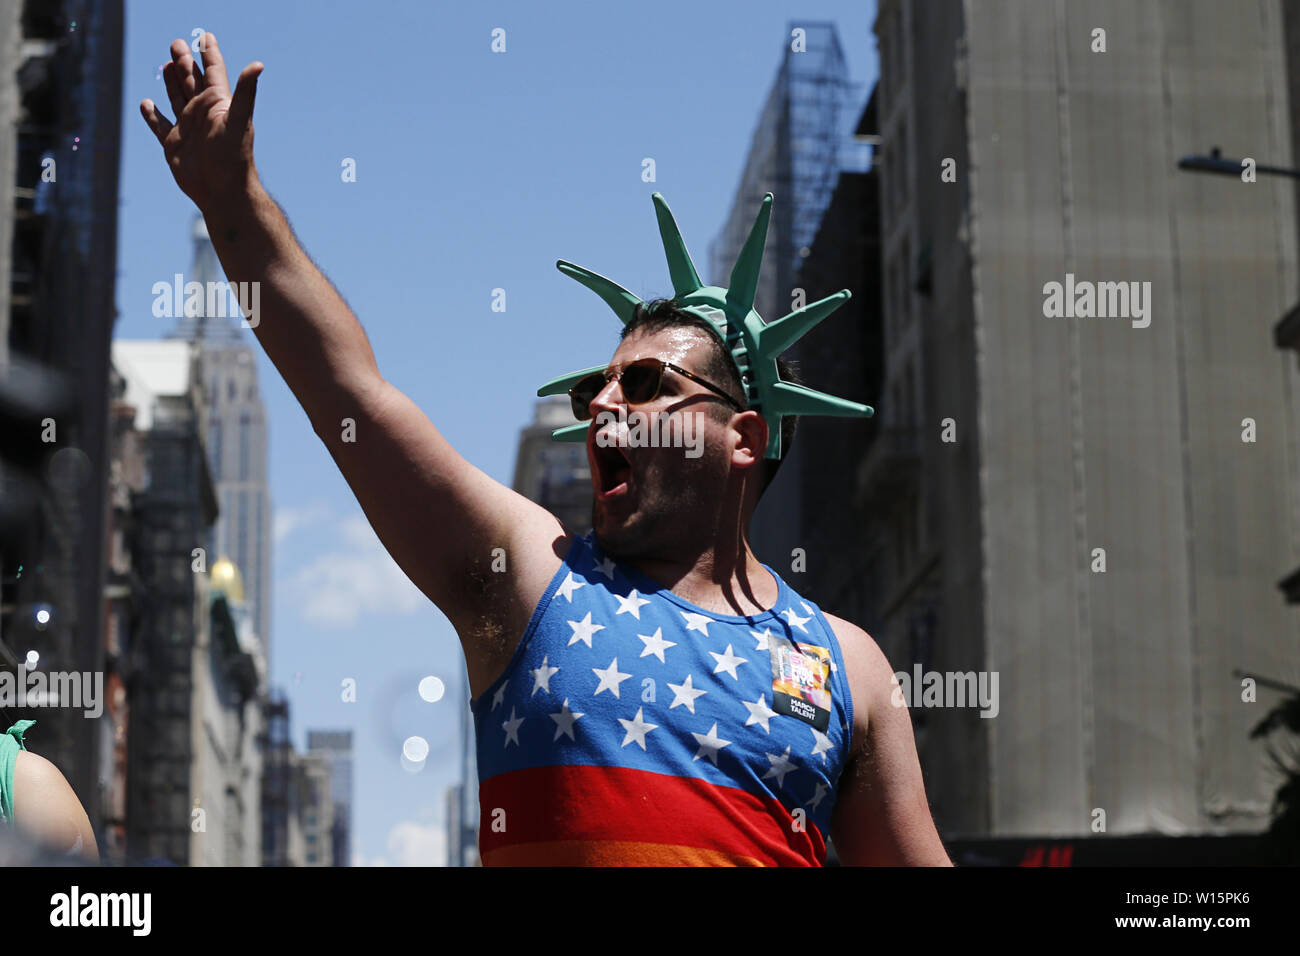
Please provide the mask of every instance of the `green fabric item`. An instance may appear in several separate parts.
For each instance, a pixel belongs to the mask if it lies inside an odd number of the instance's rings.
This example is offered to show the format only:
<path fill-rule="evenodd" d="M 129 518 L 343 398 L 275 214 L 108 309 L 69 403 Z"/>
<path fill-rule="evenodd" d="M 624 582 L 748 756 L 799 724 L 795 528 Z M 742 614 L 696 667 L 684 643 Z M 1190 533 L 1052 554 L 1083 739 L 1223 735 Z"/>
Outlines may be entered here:
<path fill-rule="evenodd" d="M 26 719 L 15 722 L 0 738 L 0 824 L 13 826 L 14 808 L 13 800 L 14 790 L 14 772 L 18 750 L 27 750 L 23 737 L 24 732 L 35 724 L 34 720 Z"/>

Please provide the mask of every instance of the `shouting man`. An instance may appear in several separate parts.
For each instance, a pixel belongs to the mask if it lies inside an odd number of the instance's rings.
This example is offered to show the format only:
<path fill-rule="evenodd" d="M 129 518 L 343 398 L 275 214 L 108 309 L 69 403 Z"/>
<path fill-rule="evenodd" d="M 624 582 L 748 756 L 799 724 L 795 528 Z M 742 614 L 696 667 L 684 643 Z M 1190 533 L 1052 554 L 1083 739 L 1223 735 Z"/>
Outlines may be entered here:
<path fill-rule="evenodd" d="M 749 519 L 792 438 L 796 414 L 870 414 L 869 409 L 792 384 L 776 356 L 848 295 L 841 293 L 768 326 L 751 309 L 772 197 L 768 196 L 727 290 L 701 285 L 662 197 L 654 197 L 676 296 L 646 304 L 602 277 L 562 261 L 559 268 L 599 293 L 624 322 L 623 338 L 608 365 L 556 379 L 539 394 L 569 393 L 578 422 L 555 437 L 586 439 L 594 487 L 593 530 L 580 538 L 542 508 L 465 462 L 415 404 L 383 378 L 358 319 L 298 244 L 284 215 L 261 185 L 254 162 L 252 116 L 260 62 L 245 67 L 232 94 L 215 36 L 204 34 L 200 66 L 183 40 L 174 41 L 164 75 L 175 125 L 148 99 L 140 104 L 178 185 L 200 210 L 229 283 L 260 282 L 258 339 L 313 423 L 390 555 L 456 628 L 465 652 L 477 734 L 481 857 L 485 865 L 822 865 L 830 837 L 845 864 L 950 865 L 931 819 L 907 709 L 897 705 L 888 661 L 866 632 L 803 599 L 752 553 L 748 536 Z M 648 421 L 658 435 L 693 435 L 690 455 L 674 443 L 636 441 Z M 359 442 L 343 442 L 339 422 L 354 418 Z M 507 554 L 507 574 L 493 567 L 498 548 Z"/>

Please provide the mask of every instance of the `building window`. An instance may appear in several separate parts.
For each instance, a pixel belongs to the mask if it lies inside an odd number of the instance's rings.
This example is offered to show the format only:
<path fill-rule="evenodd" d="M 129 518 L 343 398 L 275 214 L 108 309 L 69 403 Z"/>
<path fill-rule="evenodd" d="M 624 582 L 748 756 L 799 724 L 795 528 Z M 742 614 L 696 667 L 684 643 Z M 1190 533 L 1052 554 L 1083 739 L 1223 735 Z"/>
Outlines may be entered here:
<path fill-rule="evenodd" d="M 213 470 L 216 480 L 220 480 L 222 468 L 221 462 L 222 450 L 222 428 L 220 418 L 214 415 L 211 422 L 210 436 L 211 446 L 211 458 L 213 465 Z"/>
<path fill-rule="evenodd" d="M 239 423 L 240 458 L 239 473 L 239 480 L 244 481 L 248 480 L 250 447 L 250 415 L 246 412 L 241 412 Z"/>
<path fill-rule="evenodd" d="M 236 560 L 242 575 L 248 567 L 247 559 L 248 547 L 248 492 L 241 490 L 238 494 L 238 516 L 236 552 Z"/>

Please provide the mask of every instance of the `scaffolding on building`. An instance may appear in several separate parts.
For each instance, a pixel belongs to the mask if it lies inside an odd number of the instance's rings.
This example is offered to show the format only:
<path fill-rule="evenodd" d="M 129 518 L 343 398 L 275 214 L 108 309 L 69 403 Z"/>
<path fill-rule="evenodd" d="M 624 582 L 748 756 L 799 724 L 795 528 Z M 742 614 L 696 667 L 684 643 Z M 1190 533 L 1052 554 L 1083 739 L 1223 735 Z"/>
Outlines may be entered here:
<path fill-rule="evenodd" d="M 744 166 L 744 171 L 724 227 L 709 247 L 711 282 L 725 287 L 765 194 L 771 192 L 775 198 L 768 233 L 769 255 L 766 259 L 754 308 L 767 321 L 789 312 L 790 291 L 801 261 L 807 253 L 843 168 L 864 171 L 862 146 L 852 138 L 851 121 L 856 119 L 859 84 L 850 83 L 847 64 L 835 25 L 829 22 L 789 23 L 784 56 L 759 119 Z"/>

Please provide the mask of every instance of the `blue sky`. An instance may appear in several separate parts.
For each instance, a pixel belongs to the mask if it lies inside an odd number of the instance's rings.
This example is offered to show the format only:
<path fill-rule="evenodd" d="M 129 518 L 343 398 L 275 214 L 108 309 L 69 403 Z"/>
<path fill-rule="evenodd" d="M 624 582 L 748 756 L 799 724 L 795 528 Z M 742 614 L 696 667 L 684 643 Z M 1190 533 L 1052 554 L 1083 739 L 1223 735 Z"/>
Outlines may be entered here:
<path fill-rule="evenodd" d="M 554 375 L 604 361 L 617 345 L 617 322 L 596 296 L 556 270 L 555 259 L 567 258 L 614 278 L 642 297 L 672 294 L 649 195 L 663 192 L 702 271 L 707 271 L 707 251 L 731 204 L 759 115 L 794 23 L 834 21 L 863 101 L 877 73 L 872 2 L 767 0 L 720 3 L 481 3 L 127 0 L 116 337 L 160 338 L 175 321 L 152 317 L 152 284 L 189 269 L 192 203 L 176 188 L 137 106 L 146 97 L 167 104 L 159 71 L 172 40 L 202 28 L 217 35 L 232 79 L 252 60 L 264 62 L 255 112 L 256 160 L 263 183 L 284 208 L 303 246 L 345 297 L 366 329 L 383 375 L 417 402 L 464 457 L 504 484 L 511 481 L 519 429 L 531 419 L 537 385 Z M 308 728 L 352 728 L 354 735 L 354 864 L 441 864 L 446 787 L 455 779 L 457 712 L 466 695 L 460 646 L 447 620 L 403 576 L 375 539 L 354 497 L 300 407 L 259 348 L 261 386 L 269 417 L 271 490 L 277 538 L 273 546 L 272 676 L 290 695 L 294 738 L 301 749 Z M 422 771 L 401 767 L 401 741 L 416 734 L 432 747 Z M 416 687 L 427 674 L 444 680 L 448 693 L 436 704 L 422 701 Z M 345 156 L 356 160 L 357 182 L 343 183 L 339 173 Z M 505 29 L 506 53 L 490 52 L 492 30 Z M 341 701 L 343 679 L 356 679 L 358 700 Z M 506 312 L 490 309 L 494 288 L 506 289 Z M 642 182 L 642 159 L 655 159 L 656 182 Z"/>

